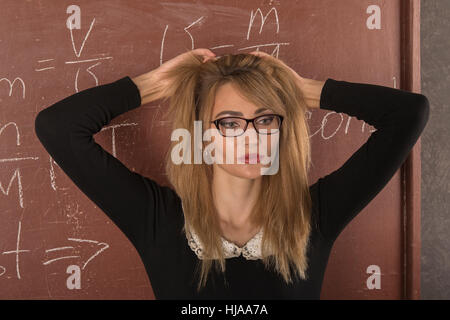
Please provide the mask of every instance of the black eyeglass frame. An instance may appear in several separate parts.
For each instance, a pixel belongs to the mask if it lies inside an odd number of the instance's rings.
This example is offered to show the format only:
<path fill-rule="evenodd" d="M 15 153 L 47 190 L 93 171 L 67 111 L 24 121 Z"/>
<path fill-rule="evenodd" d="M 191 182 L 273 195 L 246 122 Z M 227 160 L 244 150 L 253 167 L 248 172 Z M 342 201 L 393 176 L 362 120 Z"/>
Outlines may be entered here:
<path fill-rule="evenodd" d="M 279 130 L 281 129 L 282 124 L 284 117 L 280 115 L 276 114 L 265 114 L 261 115 L 251 119 L 247 119 L 242 117 L 236 116 L 228 116 L 219 118 L 209 122 L 216 124 L 215 125 L 220 134 L 225 137 L 236 137 L 240 136 L 246 132 L 249 123 L 252 122 L 253 126 L 255 130 L 258 134 L 270 135 L 273 134 L 268 132 L 266 133 L 260 133 L 256 127 L 255 124 L 255 120 L 266 116 L 274 116 L 279 117 L 280 121 L 280 123 L 278 129 Z M 246 124 L 241 134 L 234 136 L 227 136 L 223 134 L 222 133 L 219 126 L 219 122 L 224 119 L 229 119 L 227 118 L 232 118 L 244 120 L 246 121 Z M 275 132 L 277 133 L 280 131 Z"/>

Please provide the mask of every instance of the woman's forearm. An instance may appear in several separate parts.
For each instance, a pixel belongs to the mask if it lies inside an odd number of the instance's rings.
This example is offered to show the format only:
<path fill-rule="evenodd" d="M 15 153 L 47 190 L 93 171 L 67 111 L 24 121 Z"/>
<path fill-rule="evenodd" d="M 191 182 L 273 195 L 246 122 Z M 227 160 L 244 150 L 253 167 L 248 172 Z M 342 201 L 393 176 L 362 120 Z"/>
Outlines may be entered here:
<path fill-rule="evenodd" d="M 326 81 L 322 81 L 311 79 L 303 78 L 300 82 L 300 88 L 304 95 L 305 100 L 309 108 L 320 108 L 320 98 L 323 86 L 324 86 L 325 82 Z"/>
<path fill-rule="evenodd" d="M 135 83 L 139 90 L 141 98 L 141 103 L 142 105 L 156 100 L 163 99 L 170 97 L 174 93 L 169 80 L 162 79 L 160 73 L 158 69 L 154 69 L 154 70 L 147 72 L 133 78 L 131 80 Z"/>
<path fill-rule="evenodd" d="M 135 83 L 139 90 L 141 98 L 141 103 L 142 105 L 158 99 L 157 95 L 153 94 L 155 90 L 159 83 L 155 78 L 155 71 L 154 70 L 147 72 L 133 78 L 131 80 Z"/>

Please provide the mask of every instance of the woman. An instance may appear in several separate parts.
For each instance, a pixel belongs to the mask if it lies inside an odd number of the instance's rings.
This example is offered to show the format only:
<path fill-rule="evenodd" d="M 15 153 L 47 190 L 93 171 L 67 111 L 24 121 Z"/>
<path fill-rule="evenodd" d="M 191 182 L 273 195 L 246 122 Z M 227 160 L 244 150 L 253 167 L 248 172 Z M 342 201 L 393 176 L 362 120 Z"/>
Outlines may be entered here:
<path fill-rule="evenodd" d="M 134 78 L 125 77 L 111 83 L 87 89 L 70 96 L 39 112 L 35 122 L 36 134 L 48 152 L 79 188 L 109 216 L 131 241 L 142 259 L 157 299 L 266 299 L 319 299 L 323 277 L 333 243 L 347 224 L 380 192 L 404 161 L 423 130 L 428 119 L 429 107 L 427 98 L 423 95 L 382 86 L 333 80 L 320 81 L 303 78 L 280 60 L 258 52 L 217 57 L 209 49 L 197 49 L 177 56 L 154 70 Z M 212 163 L 175 163 L 173 150 L 180 141 L 174 141 L 167 160 L 167 173 L 172 187 L 162 186 L 151 179 L 131 171 L 93 141 L 92 136 L 118 115 L 158 99 L 170 99 L 168 114 L 175 129 L 184 128 L 194 136 L 194 122 L 201 121 L 202 129 L 220 133 L 211 137 L 213 148 L 206 158 L 213 159 Z M 310 160 L 308 129 L 305 116 L 306 108 L 320 108 L 345 113 L 363 120 L 377 129 L 369 138 L 340 168 L 309 186 L 307 176 Z M 248 163 L 249 156 L 266 138 L 278 138 L 267 143 L 270 154 L 279 153 L 279 169 L 273 174 L 263 174 L 263 162 Z M 250 131 L 258 138 L 256 143 L 245 142 L 245 163 L 221 163 L 230 147 L 237 150 L 237 136 Z M 199 145 L 181 151 L 184 160 L 199 150 Z M 208 149 L 204 140 L 199 151 Z M 269 135 L 263 128 L 274 130 Z"/>

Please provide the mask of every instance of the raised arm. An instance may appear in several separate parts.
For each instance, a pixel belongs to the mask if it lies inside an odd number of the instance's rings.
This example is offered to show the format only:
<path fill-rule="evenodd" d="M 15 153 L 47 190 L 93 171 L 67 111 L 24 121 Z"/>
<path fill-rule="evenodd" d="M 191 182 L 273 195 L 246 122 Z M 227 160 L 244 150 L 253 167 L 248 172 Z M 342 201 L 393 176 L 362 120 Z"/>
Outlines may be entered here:
<path fill-rule="evenodd" d="M 173 195 L 169 188 L 159 186 L 156 182 L 130 170 L 126 166 L 95 142 L 93 135 L 98 132 L 114 118 L 119 115 L 140 106 L 141 102 L 140 91 L 134 82 L 127 76 L 114 82 L 90 88 L 74 94 L 54 104 L 39 112 L 35 120 L 35 133 L 47 151 L 63 170 L 79 188 L 85 194 L 112 219 L 132 243 L 140 254 L 144 250 L 146 237 L 156 236 L 157 224 L 165 224 L 163 217 L 164 202 Z"/>
<path fill-rule="evenodd" d="M 327 79 L 321 91 L 320 98 L 320 108 L 348 114 L 373 126 L 377 129 L 368 139 L 340 168 L 318 180 L 318 185 L 320 197 L 320 229 L 325 238 L 333 242 L 345 227 L 386 185 L 405 160 L 421 134 L 427 122 L 429 115 L 429 103 L 426 96 L 406 91 L 378 85 L 357 83 Z"/>

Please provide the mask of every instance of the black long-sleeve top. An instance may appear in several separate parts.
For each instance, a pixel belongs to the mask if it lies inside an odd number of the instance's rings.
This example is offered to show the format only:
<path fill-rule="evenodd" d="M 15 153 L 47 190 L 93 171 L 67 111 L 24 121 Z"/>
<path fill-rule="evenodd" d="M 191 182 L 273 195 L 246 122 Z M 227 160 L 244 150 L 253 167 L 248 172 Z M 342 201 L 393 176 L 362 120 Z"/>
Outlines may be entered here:
<path fill-rule="evenodd" d="M 35 133 L 47 151 L 77 186 L 116 224 L 132 243 L 141 257 L 157 300 L 158 299 L 319 299 L 324 274 L 331 249 L 335 240 L 346 225 L 381 191 L 404 161 L 425 127 L 429 114 L 429 103 L 424 95 L 377 85 L 339 81 L 329 78 L 323 86 L 320 98 L 320 108 L 345 113 L 364 121 L 377 129 L 359 149 L 337 170 L 319 179 L 310 188 L 313 205 L 313 217 L 319 223 L 312 230 L 307 256 L 309 263 L 307 280 L 300 280 L 288 285 L 276 272 L 265 269 L 262 260 L 248 260 L 241 256 L 226 259 L 226 276 L 228 287 L 224 285 L 223 276 L 211 268 L 213 277 L 208 279 L 207 286 L 197 293 L 196 267 L 199 259 L 189 246 L 185 235 L 180 231 L 185 222 L 180 199 L 175 191 L 131 170 L 95 142 L 92 136 L 117 116 L 140 106 L 141 99 L 139 90 L 130 77 L 126 76 L 114 82 L 90 88 L 74 94 L 40 111 L 35 120 Z"/>

